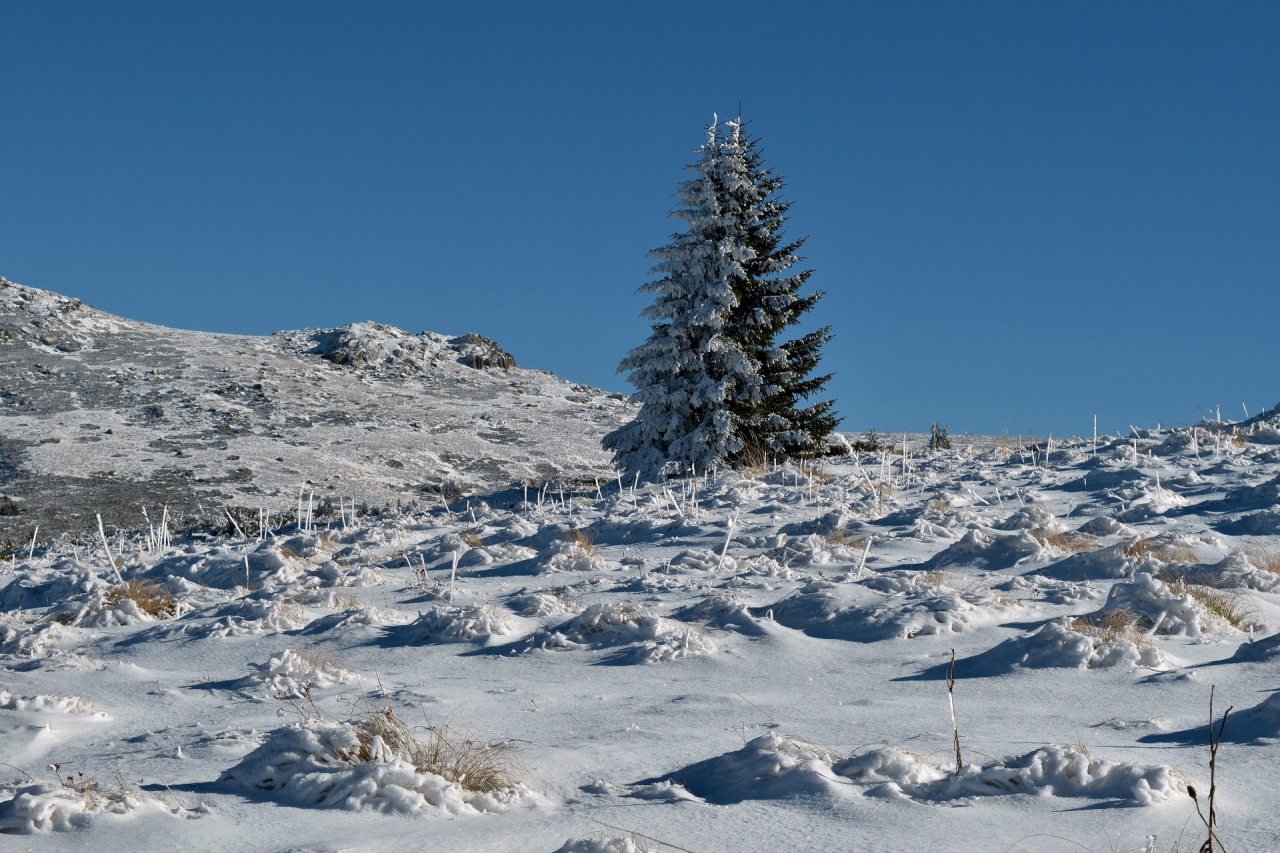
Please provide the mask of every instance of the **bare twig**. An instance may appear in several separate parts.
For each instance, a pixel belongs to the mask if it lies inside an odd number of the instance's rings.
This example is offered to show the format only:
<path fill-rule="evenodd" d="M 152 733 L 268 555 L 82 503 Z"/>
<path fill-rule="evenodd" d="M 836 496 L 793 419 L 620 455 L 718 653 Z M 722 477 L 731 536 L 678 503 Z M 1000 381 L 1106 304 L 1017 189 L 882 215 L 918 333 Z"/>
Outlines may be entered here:
<path fill-rule="evenodd" d="M 1217 823 L 1216 806 L 1216 760 L 1227 717 L 1235 706 L 1230 706 L 1223 714 L 1216 737 L 1214 733 L 1214 716 L 1213 707 L 1216 685 L 1211 686 L 1209 731 L 1210 751 L 1210 789 L 1208 797 L 1208 815 L 1207 820 L 1201 809 L 1196 790 L 1193 785 L 1188 787 L 1188 792 L 1195 804 L 1197 813 L 1206 827 L 1208 835 L 1199 853 L 1214 853 L 1215 849 L 1226 853 L 1225 847 L 1214 830 Z"/>
<path fill-rule="evenodd" d="M 614 831 L 627 833 L 628 835 L 644 839 L 684 853 L 694 853 L 687 848 L 677 845 L 631 830 L 611 825 L 598 820 L 592 819 L 595 823 Z"/>
<path fill-rule="evenodd" d="M 953 724 L 956 767 L 956 776 L 961 775 L 963 765 L 959 732 L 954 700 L 955 670 L 955 652 L 952 648 L 950 664 L 947 673 L 947 684 L 951 717 Z"/>
<path fill-rule="evenodd" d="M 156 776 L 161 782 L 169 793 L 184 811 L 189 811 L 188 807 L 186 807 L 159 774 L 150 760 L 146 761 Z"/>
<path fill-rule="evenodd" d="M 757 706 L 748 700 L 741 694 L 735 691 L 735 695 L 737 695 L 751 706 L 762 714 L 772 722 L 777 723 L 777 720 Z"/>

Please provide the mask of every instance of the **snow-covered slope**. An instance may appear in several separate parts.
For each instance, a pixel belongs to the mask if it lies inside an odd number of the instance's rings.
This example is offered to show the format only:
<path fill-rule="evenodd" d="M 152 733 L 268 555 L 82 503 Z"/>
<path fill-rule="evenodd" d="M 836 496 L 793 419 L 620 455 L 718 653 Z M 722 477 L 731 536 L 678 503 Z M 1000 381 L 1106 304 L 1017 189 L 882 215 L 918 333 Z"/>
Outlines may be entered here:
<path fill-rule="evenodd" d="M 103 549 L 59 541 L 8 561 L 0 580 L 0 756 L 0 831 L 35 835 L 15 850 L 483 851 L 611 853 L 669 849 L 652 838 L 698 853 L 771 850 L 1021 851 L 1198 849 L 1203 835 L 1188 791 L 1209 792 L 1206 718 L 1212 685 L 1218 714 L 1234 704 L 1217 764 L 1219 834 L 1228 850 L 1276 850 L 1280 751 L 1280 534 L 1276 521 L 1280 450 L 1266 418 L 1240 432 L 1222 423 L 1049 448 L 995 439 L 944 452 L 860 453 L 808 470 L 713 471 L 664 483 L 545 486 L 509 507 L 477 498 L 241 534 L 208 531 L 166 544 L 155 531 L 111 535 L 113 569 Z M 954 655 L 961 756 L 957 764 L 945 675 Z"/>
<path fill-rule="evenodd" d="M 516 482 L 587 478 L 610 471 L 598 439 L 632 415 L 632 407 L 619 396 L 566 381 L 544 371 L 522 369 L 493 342 L 474 334 L 453 338 L 426 332 L 417 335 L 370 322 L 331 330 L 282 332 L 265 338 L 174 330 L 115 317 L 66 297 L 0 279 L 0 495 L 10 499 L 0 507 L 0 543 L 25 541 L 39 523 L 42 537 L 96 532 L 96 512 L 109 528 L 143 525 L 142 505 L 154 513 L 166 502 L 175 513 L 219 515 L 224 505 L 271 509 L 278 516 L 295 508 L 301 486 L 319 502 L 383 506 L 506 489 Z"/>

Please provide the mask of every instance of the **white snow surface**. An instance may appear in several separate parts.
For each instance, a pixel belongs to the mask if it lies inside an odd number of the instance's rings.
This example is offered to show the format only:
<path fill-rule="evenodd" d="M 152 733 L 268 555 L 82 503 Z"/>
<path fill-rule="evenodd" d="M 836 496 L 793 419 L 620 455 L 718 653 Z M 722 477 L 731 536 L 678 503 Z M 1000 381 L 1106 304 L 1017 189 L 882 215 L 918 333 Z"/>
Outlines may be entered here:
<path fill-rule="evenodd" d="M 1154 833 L 1163 852 L 1185 829 L 1182 850 L 1199 846 L 1188 785 L 1207 793 L 1209 688 L 1218 716 L 1232 705 L 1216 770 L 1222 838 L 1229 850 L 1277 850 L 1280 747 L 1280 582 L 1265 554 L 1279 551 L 1280 446 L 1272 415 L 1245 427 L 1247 441 L 1214 440 L 1218 424 L 1090 442 L 1040 442 L 975 438 L 946 451 L 863 455 L 823 460 L 820 473 L 790 466 L 621 486 L 608 468 L 575 483 L 397 509 L 257 533 L 198 532 L 162 547 L 124 529 L 111 540 L 122 577 L 157 584 L 173 597 L 173 615 L 152 615 L 131 599 L 104 607 L 117 580 L 101 549 L 63 540 L 6 557 L 0 579 L 0 759 L 0 832 L 33 834 L 26 847 L 43 850 L 520 851 L 603 853 L 664 849 L 662 842 L 700 853 L 773 849 L 947 851 L 1109 849 L 1142 849 Z M 383 751 L 356 760 L 351 719 L 368 707 L 386 708 L 419 733 L 444 721 L 522 750 L 522 786 L 480 794 Z M 957 774 L 946 676 L 953 654 L 962 763 Z M 397 358 L 364 338 L 347 348 L 365 358 Z M 600 460 L 597 447 L 582 447 L 577 460 Z M 96 800 L 75 787 L 96 779 Z"/>

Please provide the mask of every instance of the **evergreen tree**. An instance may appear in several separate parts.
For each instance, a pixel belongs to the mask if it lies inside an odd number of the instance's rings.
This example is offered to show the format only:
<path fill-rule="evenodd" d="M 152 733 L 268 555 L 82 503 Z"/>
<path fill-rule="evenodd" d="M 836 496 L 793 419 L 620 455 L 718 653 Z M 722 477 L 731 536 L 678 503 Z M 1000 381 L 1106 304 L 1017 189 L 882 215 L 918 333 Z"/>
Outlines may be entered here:
<path fill-rule="evenodd" d="M 730 133 L 722 143 L 721 190 L 725 215 L 736 219 L 749 249 L 731 283 L 737 300 L 726 321 L 725 335 L 735 340 L 754 365 L 760 382 L 736 387 L 729 403 L 741 444 L 734 456 L 766 454 L 803 458 L 821 455 L 826 449 L 825 439 L 840 422 L 830 411 L 835 401 L 823 401 L 804 407 L 803 401 L 822 390 L 832 374 L 809 377 L 821 359 L 821 348 L 831 339 L 830 326 L 778 345 L 777 340 L 782 331 L 799 323 L 824 295 L 822 291 L 803 297 L 797 293 L 812 275 L 812 269 L 789 273 L 801 259 L 798 254 L 805 238 L 784 244 L 782 230 L 790 204 L 779 197 L 785 182 L 764 165 L 756 140 L 747 135 L 740 120 L 728 123 Z"/>
<path fill-rule="evenodd" d="M 671 244 L 649 253 L 660 261 L 651 272 L 662 277 L 641 287 L 638 292 L 656 296 L 644 315 L 654 321 L 650 337 L 624 359 L 618 371 L 630 371 L 627 381 L 638 389 L 633 398 L 642 404 L 636 419 L 604 437 L 604 448 L 613 451 L 615 463 L 627 471 L 652 476 L 671 463 L 704 469 L 731 457 L 741 450 L 741 440 L 728 400 L 760 400 L 758 367 L 736 337 L 725 334 L 726 322 L 737 306 L 739 297 L 733 282 L 747 277 L 743 266 L 752 256 L 741 216 L 729 215 L 725 208 L 725 149 L 718 122 L 712 122 L 698 162 L 689 168 L 696 177 L 680 184 L 677 195 L 682 206 L 670 215 L 687 222 L 688 230 L 673 235 Z"/>

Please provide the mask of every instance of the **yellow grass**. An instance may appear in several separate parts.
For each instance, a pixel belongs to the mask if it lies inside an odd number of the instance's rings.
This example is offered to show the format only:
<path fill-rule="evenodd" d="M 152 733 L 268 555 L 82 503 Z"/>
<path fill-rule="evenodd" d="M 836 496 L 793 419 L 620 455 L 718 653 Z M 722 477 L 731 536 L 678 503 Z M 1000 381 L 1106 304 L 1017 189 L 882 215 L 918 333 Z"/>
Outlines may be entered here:
<path fill-rule="evenodd" d="M 162 619 L 172 616 L 175 611 L 175 602 L 168 589 L 155 581 L 139 579 L 132 579 L 111 588 L 104 597 L 104 604 L 108 607 L 113 607 L 125 600 L 132 600 L 142 611 L 155 618 Z"/>
<path fill-rule="evenodd" d="M 578 546 L 584 552 L 589 555 L 593 555 L 597 552 L 595 545 L 589 534 L 585 530 L 579 529 L 575 529 L 568 531 L 565 535 L 565 541 Z"/>
<path fill-rule="evenodd" d="M 1125 556 L 1137 558 L 1148 557 L 1164 562 L 1202 563 L 1201 559 L 1187 546 L 1175 543 L 1162 543 L 1149 538 L 1140 538 L 1126 545 L 1122 551 Z"/>
<path fill-rule="evenodd" d="M 1255 539 L 1244 549 L 1248 562 L 1257 569 L 1275 574 L 1280 574 L 1280 549 L 1271 548 L 1261 541 Z"/>
<path fill-rule="evenodd" d="M 1030 531 L 1033 538 L 1044 547 L 1051 547 L 1066 553 L 1079 553 L 1093 550 L 1096 546 L 1096 537 L 1075 531 L 1050 532 L 1040 531 Z"/>
<path fill-rule="evenodd" d="M 470 791 L 489 792 L 511 788 L 523 780 L 525 772 L 519 748 L 508 742 L 497 742 L 483 738 L 475 729 L 446 721 L 442 724 L 412 727 L 395 716 L 389 707 L 381 710 L 370 708 L 356 716 L 356 734 L 360 745 L 349 758 L 367 761 L 372 759 L 373 740 L 376 736 L 397 756 L 409 762 L 420 772 L 436 774 Z"/>
<path fill-rule="evenodd" d="M 1105 643 L 1109 643 L 1119 640 L 1127 640 L 1140 647 L 1149 646 L 1150 642 L 1145 618 L 1127 609 L 1120 608 L 1109 612 L 1100 618 L 1086 616 L 1078 617 L 1072 621 L 1071 627 L 1074 631 L 1094 637 Z"/>
<path fill-rule="evenodd" d="M 1251 597 L 1220 587 L 1208 576 L 1191 577 L 1184 573 L 1162 572 L 1158 577 L 1166 584 L 1173 595 L 1180 597 L 1192 597 L 1209 611 L 1238 630 L 1262 624 L 1260 611 Z"/>

